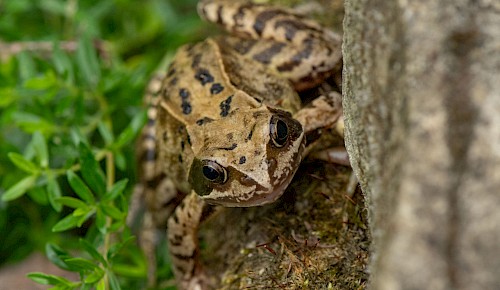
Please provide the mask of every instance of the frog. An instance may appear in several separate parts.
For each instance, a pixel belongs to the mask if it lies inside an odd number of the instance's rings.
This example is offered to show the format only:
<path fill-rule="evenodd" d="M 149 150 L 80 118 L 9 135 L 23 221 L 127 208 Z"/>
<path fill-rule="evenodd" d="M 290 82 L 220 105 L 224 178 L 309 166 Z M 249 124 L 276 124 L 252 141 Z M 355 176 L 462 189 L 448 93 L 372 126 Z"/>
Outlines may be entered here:
<path fill-rule="evenodd" d="M 139 149 L 141 177 L 134 194 L 133 201 L 146 203 L 147 212 L 144 219 L 145 227 L 167 228 L 167 241 L 178 289 L 210 289 L 211 284 L 200 261 L 198 233 L 201 224 L 223 207 L 249 207 L 269 204 L 281 197 L 292 180 L 302 160 L 311 152 L 318 135 L 325 128 L 337 127 L 341 132 L 342 114 L 339 94 L 322 95 L 304 105 L 298 93 L 313 88 L 342 69 L 341 37 L 312 20 L 285 8 L 249 2 L 222 0 L 203 0 L 198 2 L 198 14 L 207 21 L 221 26 L 228 34 L 209 38 L 200 42 L 179 47 L 167 70 L 152 78 L 145 96 L 148 120 L 143 130 Z M 149 251 L 150 271 L 154 271 L 154 254 Z M 150 249 L 154 243 L 145 238 L 143 248 Z"/>

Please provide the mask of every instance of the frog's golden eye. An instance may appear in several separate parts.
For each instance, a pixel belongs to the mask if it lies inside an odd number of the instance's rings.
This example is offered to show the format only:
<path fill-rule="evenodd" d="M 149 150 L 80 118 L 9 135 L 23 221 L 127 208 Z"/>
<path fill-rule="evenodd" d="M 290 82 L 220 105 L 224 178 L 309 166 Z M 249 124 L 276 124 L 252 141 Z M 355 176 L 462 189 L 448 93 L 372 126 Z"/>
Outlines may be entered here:
<path fill-rule="evenodd" d="M 226 169 L 217 163 L 213 161 L 209 160 L 205 160 L 202 168 L 202 172 L 204 177 L 211 182 L 221 184 L 225 183 L 227 180 L 228 175 Z"/>
<path fill-rule="evenodd" d="M 270 136 L 273 143 L 276 147 L 283 147 L 287 142 L 289 134 L 288 127 L 285 121 L 277 117 L 272 117 L 270 124 Z"/>

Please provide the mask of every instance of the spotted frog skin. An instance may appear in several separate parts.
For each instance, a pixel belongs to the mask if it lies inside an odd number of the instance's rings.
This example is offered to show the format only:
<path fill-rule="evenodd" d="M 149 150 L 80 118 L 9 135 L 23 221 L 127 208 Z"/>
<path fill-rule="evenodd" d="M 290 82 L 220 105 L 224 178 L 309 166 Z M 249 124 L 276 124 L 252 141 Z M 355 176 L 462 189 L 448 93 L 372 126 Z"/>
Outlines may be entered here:
<path fill-rule="evenodd" d="M 340 107 L 326 97 L 319 97 L 303 108 L 297 92 L 313 87 L 322 82 L 341 66 L 340 37 L 314 23 L 285 9 L 243 2 L 217 0 L 200 2 L 197 8 L 201 17 L 224 27 L 231 35 L 207 39 L 202 42 L 184 46 L 179 49 L 165 75 L 152 79 L 147 96 L 149 121 L 143 132 L 141 149 L 142 169 L 141 183 L 137 190 L 146 202 L 148 213 L 145 224 L 168 228 L 168 242 L 178 287 L 182 289 L 208 289 L 209 282 L 199 261 L 198 226 L 216 209 L 211 205 L 231 207 L 260 206 L 274 201 L 283 194 L 310 145 L 306 136 L 319 128 L 330 127 L 336 123 L 341 113 Z"/>

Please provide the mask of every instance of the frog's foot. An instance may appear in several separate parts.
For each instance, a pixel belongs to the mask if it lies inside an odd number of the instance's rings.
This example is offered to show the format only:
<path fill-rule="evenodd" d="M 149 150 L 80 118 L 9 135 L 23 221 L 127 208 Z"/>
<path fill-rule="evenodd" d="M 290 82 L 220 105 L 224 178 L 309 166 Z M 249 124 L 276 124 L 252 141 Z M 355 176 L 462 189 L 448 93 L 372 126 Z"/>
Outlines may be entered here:
<path fill-rule="evenodd" d="M 351 166 L 348 154 L 345 148 L 346 147 L 331 147 L 333 148 L 328 148 L 318 151 L 314 152 L 310 154 L 310 157 L 330 163 L 338 164 L 340 165 Z"/>
<path fill-rule="evenodd" d="M 314 100 L 309 104 L 294 115 L 294 118 L 300 122 L 306 135 L 306 136 L 324 128 L 329 128 L 336 127 L 336 129 L 343 137 L 343 114 L 341 100 L 342 102 L 342 96 L 336 92 L 331 92 L 326 96 L 322 95 Z"/>
<path fill-rule="evenodd" d="M 208 290 L 214 288 L 212 287 L 211 287 L 207 277 L 205 274 L 196 274 L 198 275 L 192 277 L 188 280 L 184 280 L 179 283 L 179 289 L 192 290 Z"/>

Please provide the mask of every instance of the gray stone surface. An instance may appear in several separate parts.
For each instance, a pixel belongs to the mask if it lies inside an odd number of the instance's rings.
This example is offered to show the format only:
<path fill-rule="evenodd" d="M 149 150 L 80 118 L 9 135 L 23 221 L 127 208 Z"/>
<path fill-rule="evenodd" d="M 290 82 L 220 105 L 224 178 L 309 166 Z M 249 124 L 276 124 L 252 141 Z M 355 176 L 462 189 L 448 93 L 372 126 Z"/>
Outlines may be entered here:
<path fill-rule="evenodd" d="M 346 143 L 352 164 L 366 196 L 374 241 L 372 250 L 371 285 L 373 289 L 500 289 L 500 3 L 496 1 L 445 0 L 441 1 L 346 0 L 346 16 L 344 22 L 344 78 L 343 83 L 346 132 Z"/>

